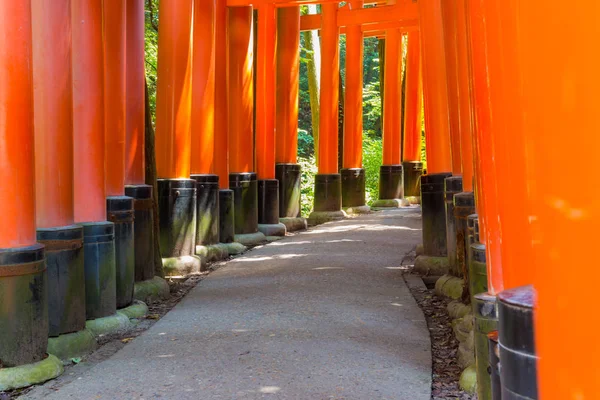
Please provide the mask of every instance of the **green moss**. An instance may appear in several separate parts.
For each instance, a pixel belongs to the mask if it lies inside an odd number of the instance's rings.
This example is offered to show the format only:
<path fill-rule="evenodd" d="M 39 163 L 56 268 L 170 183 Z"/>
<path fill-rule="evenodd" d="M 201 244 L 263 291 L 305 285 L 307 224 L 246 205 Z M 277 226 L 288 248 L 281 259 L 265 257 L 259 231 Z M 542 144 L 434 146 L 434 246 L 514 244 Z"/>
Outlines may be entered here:
<path fill-rule="evenodd" d="M 305 230 L 307 227 L 307 222 L 305 218 L 291 218 L 285 217 L 287 218 L 280 218 L 280 222 L 284 224 L 286 227 L 287 232 L 292 232 L 301 230 Z"/>
<path fill-rule="evenodd" d="M 12 390 L 27 387 L 35 384 L 39 384 L 55 378 L 61 375 L 64 371 L 62 362 L 55 355 L 49 355 L 47 358 L 39 362 L 11 368 L 4 368 L 0 369 L 0 391 Z"/>
<path fill-rule="evenodd" d="M 202 265 L 200 257 L 194 256 L 184 256 L 180 257 L 163 258 L 163 268 L 166 276 L 176 276 L 187 275 L 187 274 L 200 272 L 202 269 Z"/>
<path fill-rule="evenodd" d="M 235 242 L 240 243 L 245 246 L 250 246 L 248 247 L 259 245 L 266 242 L 266 236 L 261 232 L 255 232 L 257 233 L 243 234 L 235 234 Z"/>
<path fill-rule="evenodd" d="M 144 303 L 140 301 L 136 301 L 131 305 L 125 308 L 118 310 L 118 313 L 124 315 L 130 319 L 139 319 L 145 317 L 148 313 L 148 306 Z"/>
<path fill-rule="evenodd" d="M 448 257 L 436 257 L 421 255 L 416 258 L 415 263 L 414 271 L 422 275 L 427 276 L 440 276 L 448 273 L 449 267 Z"/>
<path fill-rule="evenodd" d="M 450 275 L 444 275 L 437 280 L 435 286 L 435 290 L 436 294 L 441 295 L 455 299 L 459 299 L 462 297 L 464 286 L 464 280 Z"/>
<path fill-rule="evenodd" d="M 48 342 L 48 348 L 47 352 L 57 357 L 64 362 L 70 362 L 71 359 L 85 356 L 97 349 L 97 343 L 95 338 L 90 330 L 86 329 L 78 332 L 62 335 L 55 338 L 50 338 Z"/>
<path fill-rule="evenodd" d="M 315 211 L 310 214 L 308 221 L 308 225 L 317 225 L 332 221 L 340 220 L 343 219 L 347 216 L 345 212 L 340 210 L 341 211 Z"/>
<path fill-rule="evenodd" d="M 136 282 L 134 288 L 134 299 L 145 302 L 167 299 L 170 295 L 170 289 L 168 283 L 162 278 L 155 276 L 153 279 L 140 282 Z"/>
<path fill-rule="evenodd" d="M 233 243 L 220 244 L 226 246 L 229 255 L 236 255 L 244 253 L 247 249 L 247 247 L 242 244 L 238 242 L 231 242 Z"/>
<path fill-rule="evenodd" d="M 475 394 L 477 387 L 477 380 L 476 373 L 474 365 L 471 365 L 462 372 L 459 380 L 459 384 L 460 388 L 467 392 L 471 394 Z"/>
<path fill-rule="evenodd" d="M 95 337 L 98 337 L 102 335 L 114 334 L 125 331 L 129 329 L 133 326 L 128 317 L 124 314 L 118 312 L 112 316 L 86 321 L 86 328 L 90 330 Z"/>

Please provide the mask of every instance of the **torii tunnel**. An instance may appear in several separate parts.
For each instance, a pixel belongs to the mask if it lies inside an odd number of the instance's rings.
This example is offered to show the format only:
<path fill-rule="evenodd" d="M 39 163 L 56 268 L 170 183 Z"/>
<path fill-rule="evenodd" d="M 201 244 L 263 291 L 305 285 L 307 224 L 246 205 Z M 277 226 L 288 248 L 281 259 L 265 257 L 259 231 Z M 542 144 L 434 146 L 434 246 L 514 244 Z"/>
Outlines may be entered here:
<path fill-rule="evenodd" d="M 155 140 L 157 187 L 146 180 L 145 129 L 144 0 L 4 0 L 0 2 L 0 388 L 4 372 L 49 360 L 49 339 L 80 333 L 89 322 L 116 315 L 117 310 L 132 305 L 135 287 L 154 278 L 154 199 L 158 202 L 161 256 L 167 275 L 201 271 L 209 253 L 230 243 L 251 244 L 306 224 L 300 213 L 300 167 L 297 163 L 299 40 L 301 30 L 319 30 L 321 48 L 318 159 L 313 213 L 308 222 L 318 223 L 346 217 L 346 212 L 365 211 L 365 171 L 362 164 L 363 37 L 385 37 L 383 156 L 377 207 L 400 207 L 419 202 L 422 208 L 423 248 L 422 263 L 448 261 L 451 273 L 470 281 L 463 296 L 471 299 L 477 325 L 476 336 L 479 399 L 598 399 L 600 345 L 595 344 L 593 316 L 586 311 L 597 298 L 582 282 L 600 282 L 600 272 L 589 253 L 595 246 L 600 217 L 595 161 L 600 147 L 600 119 L 596 116 L 600 89 L 600 9 L 595 1 L 481 0 L 310 1 L 292 0 L 161 0 Z M 347 45 L 342 167 L 338 166 L 339 35 L 346 35 Z M 407 41 L 406 86 L 402 89 L 402 40 Z M 320 3 L 320 14 L 300 15 L 300 5 Z M 427 165 L 421 162 L 421 122 L 424 117 Z M 588 183 L 576 189 L 567 184 L 573 179 Z"/>

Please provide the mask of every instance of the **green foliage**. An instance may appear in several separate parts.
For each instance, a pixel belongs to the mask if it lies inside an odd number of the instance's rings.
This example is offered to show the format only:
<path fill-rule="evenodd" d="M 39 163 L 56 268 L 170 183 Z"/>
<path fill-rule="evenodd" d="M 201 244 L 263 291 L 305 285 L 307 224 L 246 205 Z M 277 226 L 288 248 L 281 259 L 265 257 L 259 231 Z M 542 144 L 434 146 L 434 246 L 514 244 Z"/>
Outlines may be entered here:
<path fill-rule="evenodd" d="M 148 90 L 150 103 L 150 107 L 153 121 L 155 120 L 156 100 L 157 66 L 158 44 L 158 12 L 159 0 L 145 0 L 145 57 L 146 77 L 148 85 Z"/>
<path fill-rule="evenodd" d="M 302 170 L 301 189 L 301 215 L 307 217 L 312 212 L 314 203 L 314 186 L 315 176 L 317 173 L 316 161 L 314 155 L 307 157 L 298 157 L 298 162 L 301 166 Z"/>
<path fill-rule="evenodd" d="M 372 138 L 365 136 L 363 140 L 363 166 L 365 170 L 366 180 L 366 201 L 367 205 L 371 205 L 374 201 L 378 199 L 380 168 L 382 164 L 383 149 L 382 144 L 382 140 L 379 138 Z"/>
<path fill-rule="evenodd" d="M 310 158 L 310 156 L 314 155 L 314 140 L 312 136 L 307 131 L 299 129 L 298 132 L 298 156 L 306 159 Z"/>

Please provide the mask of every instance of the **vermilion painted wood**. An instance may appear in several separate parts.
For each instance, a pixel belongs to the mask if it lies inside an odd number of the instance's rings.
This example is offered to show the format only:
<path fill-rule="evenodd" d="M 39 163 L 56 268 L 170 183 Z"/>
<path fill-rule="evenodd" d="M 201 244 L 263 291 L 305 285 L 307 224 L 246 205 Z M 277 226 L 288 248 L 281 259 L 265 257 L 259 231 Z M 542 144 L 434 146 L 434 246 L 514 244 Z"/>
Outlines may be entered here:
<path fill-rule="evenodd" d="M 34 161 L 34 136 L 32 56 L 31 6 L 29 0 L 0 1 L 0 171 L 2 175 L 0 182 L 0 208 L 3 213 L 2 229 L 0 229 L 0 248 L 8 248 L 35 245 L 36 239 L 35 212 Z"/>
<path fill-rule="evenodd" d="M 363 36 L 360 25 L 347 26 L 346 37 L 346 80 L 344 100 L 344 135 L 343 168 L 362 168 L 362 147 L 363 113 L 362 100 L 363 90 L 363 55 L 364 51 L 363 40 Z M 362 1 L 353 1 L 351 5 L 353 9 L 362 8 Z"/>
<path fill-rule="evenodd" d="M 318 169 L 319 174 L 338 174 L 338 132 L 339 68 L 339 29 L 337 25 L 337 4 L 326 3 L 322 5 L 323 28 L 321 30 L 321 78 L 320 111 Z"/>
<path fill-rule="evenodd" d="M 126 122 L 125 173 L 125 184 L 136 185 L 145 184 L 145 60 L 145 52 L 144 48 L 145 40 L 145 25 L 144 0 L 127 0 L 127 19 L 126 28 L 127 32 L 126 43 Z"/>
<path fill-rule="evenodd" d="M 215 14 L 216 0 L 194 0 L 193 37 L 192 115 L 191 128 L 192 134 L 191 141 L 193 157 L 191 157 L 191 174 L 212 174 L 214 169 L 215 137 Z"/>
<path fill-rule="evenodd" d="M 276 10 L 273 5 L 265 5 L 258 10 L 257 64 L 256 113 L 256 170 L 258 179 L 275 179 L 275 104 L 276 82 L 274 71 L 276 71 L 276 39 L 277 21 Z"/>
<path fill-rule="evenodd" d="M 452 172 L 452 166 L 450 142 L 449 119 L 446 65 L 444 49 L 444 39 L 441 6 L 441 0 L 422 0 L 418 2 L 419 8 L 419 18 L 421 29 L 421 42 L 423 66 L 424 103 L 425 107 L 425 131 L 426 135 L 427 167 L 428 173 Z"/>
<path fill-rule="evenodd" d="M 421 161 L 421 141 L 422 119 L 422 82 L 420 36 L 419 31 L 413 31 L 408 33 L 407 38 L 407 63 L 405 72 L 406 76 L 404 123 L 403 161 Z"/>
<path fill-rule="evenodd" d="M 300 41 L 300 30 L 299 26 L 300 16 L 300 7 L 285 7 L 277 10 L 277 38 L 276 87 L 276 163 L 297 163 L 298 103 L 299 87 L 299 77 L 300 55 L 299 49 Z"/>
<path fill-rule="evenodd" d="M 104 67 L 103 18 L 101 2 L 93 0 L 72 1 L 72 29 L 73 59 L 78 61 L 73 63 L 73 118 L 74 140 L 74 205 L 75 222 L 97 222 L 106 220 L 105 158 Z"/>
<path fill-rule="evenodd" d="M 159 178 L 190 178 L 191 148 L 192 45 L 191 29 L 192 13 L 192 0 L 180 0 L 178 1 L 164 1 L 160 2 L 158 69 L 156 116 L 156 148 L 157 172 Z"/>
<path fill-rule="evenodd" d="M 215 132 L 214 143 L 214 173 L 219 176 L 219 185 L 221 189 L 229 189 L 229 156 L 228 125 L 227 82 L 228 78 L 227 69 L 227 13 L 226 0 L 216 0 L 215 19 L 215 105 L 214 128 Z"/>
<path fill-rule="evenodd" d="M 33 40 L 33 65 L 35 132 L 36 220 L 38 228 L 44 228 L 68 226 L 74 224 L 74 213 L 73 192 L 74 186 L 73 163 L 73 111 L 72 64 L 71 0 L 41 0 L 32 2 Z"/>
<path fill-rule="evenodd" d="M 401 54 L 402 50 L 402 35 L 399 29 L 386 30 L 385 53 L 385 64 L 384 85 L 385 95 L 383 101 L 383 165 L 396 165 L 401 163 L 401 78 L 402 58 Z"/>
<path fill-rule="evenodd" d="M 467 30 L 466 11 L 465 4 L 467 0 L 457 0 L 453 5 L 456 9 L 456 24 L 457 30 L 456 34 L 457 46 L 457 72 L 459 99 L 459 129 L 461 137 L 461 164 L 463 179 L 463 190 L 467 192 L 473 191 L 473 118 L 471 105 L 469 67 L 467 44 Z"/>
<path fill-rule="evenodd" d="M 103 8 L 104 20 L 105 54 L 104 58 L 105 64 L 105 137 L 106 150 L 105 154 L 106 182 L 106 195 L 111 196 L 117 196 L 124 195 L 125 171 L 126 112 L 126 3 L 118 0 L 105 0 Z"/>
<path fill-rule="evenodd" d="M 446 81 L 448 97 L 448 107 L 451 147 L 452 171 L 453 175 L 462 175 L 461 148 L 461 141 L 459 103 L 458 70 L 457 33 L 457 9 L 455 1 L 442 1 L 442 17 L 444 37 L 444 51 L 446 62 Z"/>
<path fill-rule="evenodd" d="M 485 0 L 467 0 L 468 41 L 471 63 L 472 98 L 475 120 L 474 150 L 477 167 L 476 185 L 477 207 L 480 225 L 480 239 L 486 246 L 486 263 L 488 271 L 488 291 L 492 294 L 497 294 L 504 289 L 500 240 L 500 226 L 498 216 L 498 203 L 496 167 L 494 163 L 495 151 L 491 135 L 491 106 L 488 67 L 489 61 L 488 57 L 489 47 L 486 21 L 483 17 Z"/>
<path fill-rule="evenodd" d="M 229 108 L 229 167 L 231 173 L 254 172 L 253 113 L 253 13 L 252 7 L 230 7 L 228 15 L 228 55 L 229 96 L 228 100 Z"/>

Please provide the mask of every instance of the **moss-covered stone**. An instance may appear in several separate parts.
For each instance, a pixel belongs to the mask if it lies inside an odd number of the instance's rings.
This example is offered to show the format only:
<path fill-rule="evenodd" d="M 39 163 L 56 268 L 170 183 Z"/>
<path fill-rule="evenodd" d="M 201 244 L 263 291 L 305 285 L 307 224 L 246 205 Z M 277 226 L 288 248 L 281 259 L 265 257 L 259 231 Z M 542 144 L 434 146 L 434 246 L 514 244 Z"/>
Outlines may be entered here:
<path fill-rule="evenodd" d="M 420 196 L 405 196 L 405 198 L 408 202 L 409 204 L 414 205 L 419 205 L 421 201 L 421 200 Z"/>
<path fill-rule="evenodd" d="M 129 318 L 123 313 L 118 312 L 112 316 L 86 321 L 86 328 L 90 330 L 95 337 L 103 335 L 115 334 L 124 332 L 132 328 L 133 325 Z"/>
<path fill-rule="evenodd" d="M 183 256 L 179 257 L 163 258 L 163 268 L 166 276 L 179 276 L 186 275 L 192 273 L 197 273 L 202 271 L 202 265 L 200 257 L 196 256 Z"/>
<path fill-rule="evenodd" d="M 449 262 L 447 257 L 436 257 L 420 255 L 415 259 L 415 264 L 414 271 L 424 276 L 439 276 L 447 274 L 449 270 Z"/>
<path fill-rule="evenodd" d="M 421 244 L 420 244 L 416 246 L 416 251 L 415 249 L 416 255 L 417 256 L 425 255 L 424 254 L 424 246 Z"/>
<path fill-rule="evenodd" d="M 348 214 L 367 214 L 371 212 L 371 207 L 367 206 L 368 205 L 365 205 L 361 206 L 356 206 L 345 208 L 344 211 Z"/>
<path fill-rule="evenodd" d="M 308 224 L 312 226 L 322 224 L 328 222 L 340 220 L 346 218 L 347 214 L 343 211 L 315 211 L 311 213 L 308 220 Z"/>
<path fill-rule="evenodd" d="M 264 234 L 266 236 L 280 236 L 282 237 L 286 235 L 287 231 L 285 224 L 281 223 L 277 223 L 279 224 L 258 224 L 258 230 Z"/>
<path fill-rule="evenodd" d="M 118 313 L 123 314 L 131 320 L 140 319 L 145 317 L 148 313 L 148 306 L 144 303 L 140 301 L 135 301 L 133 304 L 125 308 L 118 310 Z"/>
<path fill-rule="evenodd" d="M 47 355 L 49 356 L 40 362 L 9 368 L 4 368 L 0 369 L 0 391 L 12 390 L 27 387 L 35 384 L 39 384 L 55 378 L 61 375 L 64 371 L 62 362 L 55 355 Z"/>
<path fill-rule="evenodd" d="M 462 372 L 459 381 L 459 385 L 461 389 L 471 394 L 475 394 L 477 387 L 477 381 L 475 367 L 474 365 L 470 365 Z"/>
<path fill-rule="evenodd" d="M 240 234 L 235 234 L 235 241 L 247 247 L 251 247 L 259 245 L 265 243 L 266 239 L 265 235 L 261 232 L 254 232 L 256 233 Z"/>
<path fill-rule="evenodd" d="M 377 200 L 372 204 L 372 208 L 375 209 L 398 208 L 399 208 L 403 206 L 403 199 L 379 199 L 381 200 Z M 405 204 L 408 205 L 408 203 Z"/>
<path fill-rule="evenodd" d="M 229 243 L 221 243 L 221 245 L 224 245 L 227 249 L 229 255 L 238 255 L 244 253 L 247 249 L 247 247 L 242 244 L 238 242 L 233 242 Z"/>
<path fill-rule="evenodd" d="M 170 297 L 170 289 L 168 283 L 162 278 L 155 276 L 153 279 L 140 282 L 136 282 L 134 288 L 134 299 L 144 302 L 149 302 L 166 299 Z"/>
<path fill-rule="evenodd" d="M 450 275 L 444 275 L 437 280 L 435 286 L 435 292 L 436 294 L 452 298 L 453 299 L 459 299 L 462 297 L 464 285 L 464 280 Z"/>
<path fill-rule="evenodd" d="M 63 335 L 53 338 L 49 338 L 48 345 L 48 353 L 57 357 L 65 363 L 70 363 L 71 359 L 85 356 L 96 350 L 98 346 L 96 339 L 90 330 L 85 329 L 78 332 Z"/>
<path fill-rule="evenodd" d="M 280 218 L 280 223 L 283 223 L 286 227 L 287 232 L 293 232 L 307 229 L 307 221 L 305 218 L 299 217 L 295 218 L 289 217 L 282 217 L 284 218 Z"/>
<path fill-rule="evenodd" d="M 201 258 L 203 266 L 205 263 L 219 261 L 226 259 L 229 255 L 227 248 L 224 244 L 220 243 L 219 244 L 205 245 L 196 245 L 196 255 Z"/>
<path fill-rule="evenodd" d="M 272 242 L 279 241 L 285 238 L 281 236 L 267 236 L 266 238 L 267 242 L 271 243 Z"/>
<path fill-rule="evenodd" d="M 454 300 L 448 304 L 447 309 L 449 315 L 452 320 L 462 318 L 467 314 L 471 313 L 472 309 L 470 305 L 467 305 L 458 300 Z"/>

